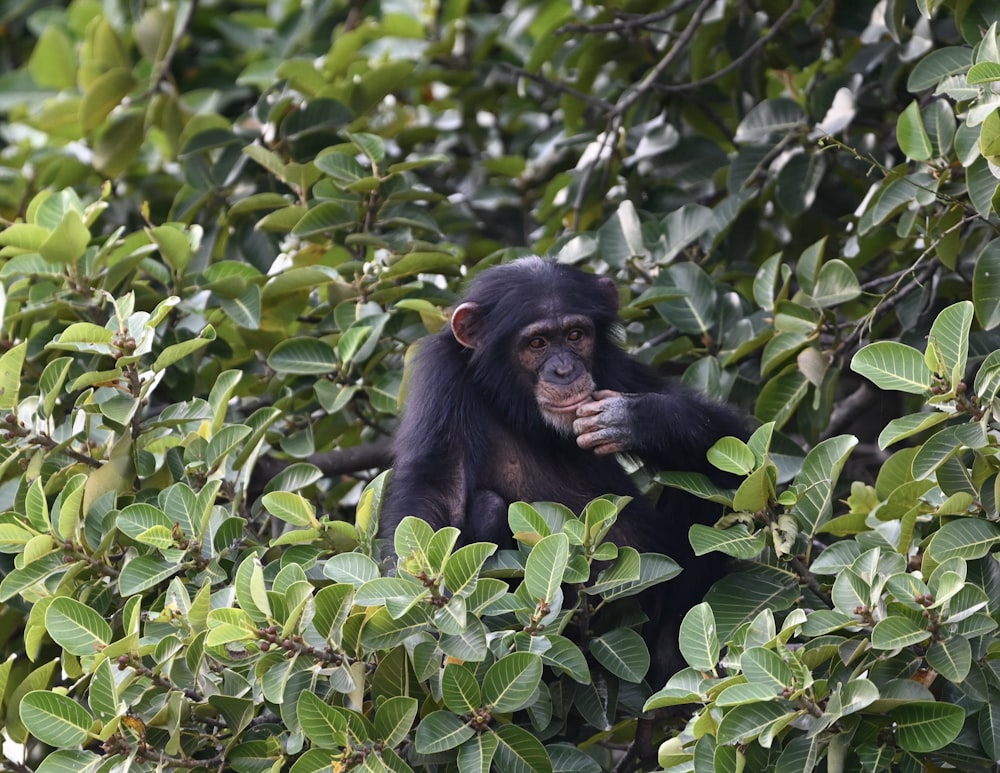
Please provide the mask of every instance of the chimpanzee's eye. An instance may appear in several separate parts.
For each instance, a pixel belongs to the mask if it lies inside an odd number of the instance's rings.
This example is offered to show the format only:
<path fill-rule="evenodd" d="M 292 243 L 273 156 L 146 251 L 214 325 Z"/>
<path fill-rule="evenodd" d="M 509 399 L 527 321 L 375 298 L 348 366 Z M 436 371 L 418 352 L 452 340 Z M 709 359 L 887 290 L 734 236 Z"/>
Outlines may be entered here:
<path fill-rule="evenodd" d="M 530 339 L 528 344 L 531 349 L 539 350 L 544 348 L 547 343 L 543 337 L 537 336 Z"/>
<path fill-rule="evenodd" d="M 581 340 L 584 336 L 584 331 L 578 328 L 575 328 L 570 330 L 567 334 L 567 341 L 573 342 Z"/>

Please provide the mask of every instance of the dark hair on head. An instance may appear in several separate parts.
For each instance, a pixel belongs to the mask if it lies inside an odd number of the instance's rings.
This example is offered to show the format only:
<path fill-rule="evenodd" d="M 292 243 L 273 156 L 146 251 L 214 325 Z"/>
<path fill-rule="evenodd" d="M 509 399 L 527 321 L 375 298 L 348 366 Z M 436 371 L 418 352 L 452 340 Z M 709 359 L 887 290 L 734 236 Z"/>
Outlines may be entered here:
<path fill-rule="evenodd" d="M 583 314 L 593 320 L 598 337 L 607 337 L 617 319 L 617 293 L 611 280 L 597 277 L 572 266 L 537 257 L 528 257 L 488 269 L 474 279 L 462 302 L 477 303 L 479 315 L 483 320 L 483 350 L 506 341 L 540 316 L 556 316 L 567 313 Z M 498 308 L 503 310 L 502 316 L 494 314 Z"/>

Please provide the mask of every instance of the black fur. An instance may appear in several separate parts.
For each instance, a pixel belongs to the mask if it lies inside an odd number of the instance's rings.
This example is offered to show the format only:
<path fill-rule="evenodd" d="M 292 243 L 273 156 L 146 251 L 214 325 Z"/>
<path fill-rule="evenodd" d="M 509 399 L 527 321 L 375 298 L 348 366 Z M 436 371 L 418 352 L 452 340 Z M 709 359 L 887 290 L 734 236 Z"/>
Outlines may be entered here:
<path fill-rule="evenodd" d="M 477 349 L 465 348 L 448 328 L 422 343 L 408 385 L 407 406 L 394 444 L 395 464 L 380 517 L 380 536 L 389 541 L 403 516 L 417 515 L 437 529 L 450 524 L 463 530 L 462 542 L 486 540 L 509 546 L 511 539 L 506 507 L 513 501 L 556 501 L 579 512 L 586 503 L 603 493 L 634 496 L 610 534 L 615 543 L 669 555 L 685 569 L 679 577 L 642 596 L 644 610 L 657 628 L 647 633 L 654 665 L 649 678 L 655 685 L 683 665 L 676 645 L 677 627 L 684 614 L 726 570 L 720 558 L 695 558 L 686 535 L 692 522 L 711 524 L 720 515 L 718 506 L 671 489 L 655 504 L 643 497 L 613 455 L 598 455 L 577 445 L 575 437 L 560 434 L 544 421 L 514 349 L 519 331 L 532 323 L 566 314 L 584 314 L 593 321 L 596 335 L 592 373 L 596 389 L 622 393 L 615 430 L 628 439 L 628 452 L 658 470 L 698 471 L 725 481 L 706 461 L 706 450 L 722 435 L 745 435 L 743 419 L 727 407 L 663 379 L 620 349 L 616 342 L 617 299 L 612 282 L 576 269 L 533 257 L 487 270 L 477 277 L 464 300 L 477 304 Z"/>

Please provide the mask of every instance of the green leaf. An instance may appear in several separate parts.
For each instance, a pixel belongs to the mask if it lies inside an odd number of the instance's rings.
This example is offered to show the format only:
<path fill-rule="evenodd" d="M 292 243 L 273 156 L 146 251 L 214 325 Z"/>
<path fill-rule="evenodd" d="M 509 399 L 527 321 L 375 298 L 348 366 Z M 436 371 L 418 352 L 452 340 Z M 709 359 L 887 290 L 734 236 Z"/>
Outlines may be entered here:
<path fill-rule="evenodd" d="M 47 577 L 61 571 L 65 571 L 69 566 L 63 562 L 61 554 L 54 552 L 35 560 L 21 568 L 11 570 L 0 582 L 0 602 L 5 602 L 22 593 Z"/>
<path fill-rule="evenodd" d="M 712 552 L 721 552 L 734 558 L 751 559 L 759 555 L 766 545 L 766 534 L 763 530 L 751 533 L 745 525 L 739 524 L 723 529 L 697 524 L 690 527 L 689 539 L 696 555 L 700 556 Z"/>
<path fill-rule="evenodd" d="M 459 748 L 456 759 L 457 769 L 463 773 L 489 773 L 499 742 L 498 736 L 494 733 L 480 733 Z"/>
<path fill-rule="evenodd" d="M 828 308 L 855 299 L 861 294 L 862 290 L 854 271 L 843 261 L 834 259 L 827 262 L 822 266 L 817 277 L 814 288 L 810 294 L 811 304 L 817 308 Z"/>
<path fill-rule="evenodd" d="M 62 26 L 57 24 L 47 24 L 41 30 L 28 62 L 28 69 L 34 82 L 40 86 L 57 90 L 70 89 L 76 85 L 77 59 L 74 50 L 74 43 Z"/>
<path fill-rule="evenodd" d="M 94 144 L 93 165 L 98 171 L 110 178 L 117 178 L 130 166 L 141 148 L 145 135 L 145 111 L 134 110 L 119 115 L 116 111 L 112 116 L 110 126 L 102 127 Z"/>
<path fill-rule="evenodd" d="M 1000 160 L 1000 113 L 993 109 L 982 122 L 980 126 L 979 149 L 983 157 L 989 162 L 995 164 L 997 160 Z"/>
<path fill-rule="evenodd" d="M 313 745 L 322 748 L 342 748 L 347 745 L 348 724 L 346 718 L 335 708 L 327 704 L 317 696 L 308 690 L 303 690 L 299 695 L 297 701 L 297 716 L 303 732 Z"/>
<path fill-rule="evenodd" d="M 530 597 L 536 601 L 554 602 L 557 597 L 567 565 L 569 556 L 569 541 L 565 533 L 556 533 L 543 538 L 535 545 L 527 559 L 524 580 Z"/>
<path fill-rule="evenodd" d="M 715 583 L 706 595 L 706 602 L 710 604 L 715 618 L 717 638 L 724 641 L 740 626 L 753 620 L 764 610 L 778 611 L 788 609 L 799 597 L 801 593 L 797 576 L 793 573 L 774 568 L 754 566 L 752 571 L 731 573 Z"/>
<path fill-rule="evenodd" d="M 304 237 L 323 235 L 341 229 L 353 227 L 359 218 L 355 206 L 333 201 L 327 201 L 310 208 L 295 224 L 291 231 L 295 236 Z M 267 217 L 272 218 L 285 210 L 279 210 Z"/>
<path fill-rule="evenodd" d="M 927 161 L 932 157 L 933 149 L 921 116 L 919 101 L 914 101 L 903 111 L 898 120 L 896 130 L 897 141 L 900 148 L 909 159 L 917 161 Z"/>
<path fill-rule="evenodd" d="M 399 695 L 388 698 L 377 708 L 374 718 L 374 723 L 377 736 L 387 747 L 394 747 L 403 742 L 408 736 L 419 710 L 419 705 L 417 699 L 412 697 Z"/>
<path fill-rule="evenodd" d="M 615 214 L 600 227 L 597 233 L 601 256 L 612 266 L 621 267 L 634 257 L 649 257 L 649 252 L 644 243 L 642 232 L 642 225 L 634 205 L 629 199 L 624 199 Z"/>
<path fill-rule="evenodd" d="M 137 594 L 154 587 L 175 574 L 181 570 L 180 565 L 152 555 L 143 555 L 132 559 L 126 564 L 118 578 L 119 593 L 124 597 Z"/>
<path fill-rule="evenodd" d="M 37 252 L 50 236 L 51 229 L 31 223 L 14 223 L 0 231 L 0 246 L 15 247 L 17 251 L 32 252 Z"/>
<path fill-rule="evenodd" d="M 1000 350 L 996 350 L 986 357 L 980 366 L 975 378 L 974 387 L 975 393 L 984 401 L 993 400 L 1000 391 Z"/>
<path fill-rule="evenodd" d="M 763 422 L 773 422 L 776 429 L 783 427 L 793 415 L 809 390 L 809 382 L 794 364 L 776 377 L 769 380 L 761 391 L 756 404 L 755 414 Z"/>
<path fill-rule="evenodd" d="M 896 342 L 884 341 L 869 344 L 857 352 L 851 362 L 851 369 L 870 380 L 880 388 L 916 394 L 924 394 L 929 391 L 931 384 L 931 375 L 925 363 L 924 355 L 912 347 Z"/>
<path fill-rule="evenodd" d="M 104 762 L 101 757 L 92 752 L 80 750 L 58 750 L 47 754 L 35 770 L 35 773 L 95 773 Z"/>
<path fill-rule="evenodd" d="M 926 654 L 928 665 L 948 680 L 954 683 L 961 683 L 969 674 L 972 664 L 972 653 L 970 641 L 962 636 L 953 636 L 947 639 L 939 640 L 932 643 Z"/>
<path fill-rule="evenodd" d="M 688 665 L 701 671 L 714 672 L 720 656 L 721 647 L 717 634 L 714 614 L 708 603 L 702 602 L 691 608 L 683 618 L 679 631 L 679 648 Z"/>
<path fill-rule="evenodd" d="M 738 511 L 744 511 L 752 513 L 760 511 L 768 507 L 776 492 L 776 469 L 773 464 L 765 464 L 757 469 L 742 482 L 736 492 L 733 499 L 733 508 Z"/>
<path fill-rule="evenodd" d="M 394 536 L 394 550 L 401 560 L 414 554 L 425 554 L 429 546 L 434 533 L 430 525 L 422 519 L 412 516 L 405 516 L 397 527 Z"/>
<path fill-rule="evenodd" d="M 794 680 L 792 670 L 789 666 L 775 651 L 762 647 L 751 647 L 740 656 L 740 666 L 749 682 L 764 684 L 780 692 L 783 687 L 792 687 Z"/>
<path fill-rule="evenodd" d="M 705 701 L 705 696 L 701 693 L 700 688 L 705 680 L 702 674 L 694 669 L 688 668 L 680 671 L 671 676 L 666 685 L 649 697 L 643 707 L 643 711 L 650 711 L 658 708 L 695 703 L 701 703 Z"/>
<path fill-rule="evenodd" d="M 781 688 L 776 688 L 773 684 L 757 682 L 755 683 L 738 683 L 730 685 L 719 692 L 715 699 L 715 704 L 721 707 L 736 706 L 774 700 L 781 692 Z"/>
<path fill-rule="evenodd" d="M 913 477 L 918 480 L 927 478 L 961 451 L 963 447 L 977 449 L 987 446 L 987 437 L 983 427 L 977 423 L 946 426 L 927 439 L 914 456 L 911 469 Z"/>
<path fill-rule="evenodd" d="M 202 331 L 199 337 L 190 339 L 164 347 L 159 353 L 151 367 L 154 372 L 159 372 L 180 361 L 189 355 L 209 345 L 216 337 L 216 330 L 209 324 Z"/>
<path fill-rule="evenodd" d="M 994 211 L 993 204 L 993 198 L 997 191 L 1000 182 L 992 173 L 989 161 L 980 155 L 967 169 L 966 174 L 969 198 L 978 213 L 984 218 L 989 218 Z"/>
<path fill-rule="evenodd" d="M 871 638 L 872 648 L 882 650 L 894 650 L 922 642 L 929 638 L 931 634 L 927 629 L 918 625 L 908 617 L 896 615 L 882 619 L 873 628 Z"/>
<path fill-rule="evenodd" d="M 80 118 L 84 131 L 89 132 L 98 127 L 104 120 L 122 101 L 134 85 L 132 74 L 128 68 L 122 67 L 108 70 L 91 83 L 84 94 L 80 107 Z"/>
<path fill-rule="evenodd" d="M 686 204 L 679 209 L 669 213 L 661 221 L 667 244 L 664 254 L 657 261 L 662 265 L 672 262 L 679 253 L 699 237 L 709 228 L 713 221 L 714 215 L 711 209 L 697 204 Z"/>
<path fill-rule="evenodd" d="M 78 703 L 68 696 L 44 690 L 35 690 L 24 695 L 19 706 L 20 720 L 33 736 L 44 743 L 57 748 L 73 747 L 84 744 L 90 736 L 89 730 L 93 722 L 93 717 Z"/>
<path fill-rule="evenodd" d="M 27 343 L 21 343 L 11 348 L 0 357 L 0 410 L 12 410 L 17 406 L 21 379 L 21 373 L 27 349 Z"/>
<path fill-rule="evenodd" d="M 257 626 L 245 611 L 240 609 L 224 608 L 210 610 L 206 621 L 209 632 L 204 645 L 211 648 L 233 642 L 243 641 L 256 638 Z"/>
<path fill-rule="evenodd" d="M 809 535 L 815 535 L 818 530 L 829 518 L 832 511 L 835 487 L 848 456 L 858 444 L 858 439 L 851 435 L 839 435 L 822 441 L 810 450 L 803 461 L 801 471 L 794 481 L 804 492 L 798 503 L 797 514 L 806 527 Z"/>
<path fill-rule="evenodd" d="M 738 475 L 745 475 L 751 472 L 757 464 L 753 453 L 743 441 L 734 437 L 723 437 L 714 444 L 707 452 L 708 459 L 716 468 Z"/>
<path fill-rule="evenodd" d="M 766 141 L 773 135 L 784 135 L 806 126 L 807 117 L 802 107 L 796 102 L 787 98 L 778 98 L 763 101 L 753 107 L 739 124 L 734 138 L 737 143 L 760 143 Z"/>
<path fill-rule="evenodd" d="M 494 759 L 494 764 L 501 773 L 553 773 L 553 768 L 545 747 L 537 737 L 524 728 L 513 724 L 505 724 L 496 729 L 496 735 L 499 742 Z"/>
<path fill-rule="evenodd" d="M 971 85 L 976 85 L 990 83 L 1000 80 L 1000 63 L 988 61 L 984 61 L 973 65 L 968 71 L 966 75 L 966 81 Z"/>
<path fill-rule="evenodd" d="M 718 727 L 717 738 L 719 744 L 746 743 L 755 739 L 775 723 L 792 713 L 778 702 L 759 702 L 736 706 L 725 714 Z"/>
<path fill-rule="evenodd" d="M 358 148 L 361 152 L 365 154 L 373 165 L 377 165 L 384 159 L 386 152 L 385 140 L 381 137 L 377 135 L 369 133 L 353 132 L 345 132 L 345 134 Z"/>
<path fill-rule="evenodd" d="M 925 753 L 940 749 L 955 740 L 962 728 L 966 717 L 965 711 L 961 706 L 931 701 L 912 701 L 893 710 L 890 715 L 894 724 L 896 741 L 904 750 L 916 753 Z"/>
<path fill-rule="evenodd" d="M 318 339 L 298 337 L 282 341 L 273 348 L 267 359 L 268 366 L 280 373 L 296 375 L 322 375 L 333 371 L 336 365 L 336 357 L 332 348 L 324 342 Z"/>
<path fill-rule="evenodd" d="M 945 376 L 953 387 L 963 378 L 968 355 L 969 339 L 969 332 L 974 312 L 974 304 L 970 301 L 962 301 L 946 308 L 938 314 L 931 328 L 928 338 L 928 350 L 932 347 L 944 357 L 943 368 L 941 375 Z"/>
<path fill-rule="evenodd" d="M 149 504 L 141 503 L 134 503 L 121 510 L 118 516 L 116 523 L 118 530 L 134 539 L 138 539 L 151 528 L 158 526 L 171 530 L 173 523 L 162 510 Z"/>
<path fill-rule="evenodd" d="M 664 555 L 655 553 L 644 553 L 640 556 L 633 548 L 624 547 L 619 549 L 618 558 L 610 569 L 601 572 L 596 582 L 585 590 L 588 594 L 599 595 L 606 601 L 635 595 L 652 586 L 671 579 L 681 573 L 681 567 L 672 559 Z"/>
<path fill-rule="evenodd" d="M 933 535 L 927 547 L 926 555 L 936 563 L 941 563 L 952 558 L 971 560 L 981 558 L 988 554 L 994 546 L 1000 543 L 1000 525 L 980 518 L 957 518 L 946 523 Z"/>
<path fill-rule="evenodd" d="M 992 240 L 981 250 L 976 260 L 973 279 L 972 294 L 976 317 L 983 329 L 990 330 L 1000 324 L 1000 240 Z"/>
<path fill-rule="evenodd" d="M 471 738 L 475 735 L 475 731 L 452 712 L 445 710 L 439 710 L 433 712 L 421 720 L 416 730 L 414 740 L 414 747 L 419 754 L 433 754 L 453 749 Z"/>
<path fill-rule="evenodd" d="M 464 714 L 471 713 L 482 705 L 482 697 L 479 684 L 473 672 L 462 664 L 450 663 L 445 666 L 441 684 L 442 696 L 446 707 L 456 714 Z"/>
<path fill-rule="evenodd" d="M 885 426 L 879 436 L 878 441 L 879 448 L 883 450 L 894 443 L 925 431 L 934 427 L 950 418 L 949 414 L 940 412 L 934 413 L 923 413 L 911 414 L 893 419 Z"/>
<path fill-rule="evenodd" d="M 464 597 L 469 595 L 475 590 L 478 574 L 487 558 L 496 552 L 497 546 L 490 543 L 473 543 L 462 547 L 449 558 L 444 570 L 444 577 L 446 586 L 455 596 Z"/>
<path fill-rule="evenodd" d="M 68 210 L 64 215 L 61 221 L 48 238 L 40 247 L 39 251 L 43 258 L 51 263 L 75 265 L 84 254 L 91 238 L 90 231 L 84 223 L 82 216 L 74 210 Z"/>
<path fill-rule="evenodd" d="M 240 564 L 233 579 L 237 602 L 241 608 L 256 622 L 261 623 L 269 622 L 272 614 L 264 580 L 263 569 L 256 554 L 249 554 Z"/>
<path fill-rule="evenodd" d="M 355 182 L 369 175 L 369 171 L 358 162 L 353 155 L 338 152 L 324 151 L 317 156 L 314 163 L 323 172 L 342 185 L 346 185 Z"/>
<path fill-rule="evenodd" d="M 254 701 L 249 698 L 240 698 L 222 695 L 212 695 L 208 697 L 208 704 L 218 710 L 220 714 L 234 733 L 238 733 L 247 727 L 254 717 Z"/>
<path fill-rule="evenodd" d="M 261 503 L 272 515 L 294 526 L 309 527 L 315 527 L 319 525 L 315 515 L 313 504 L 299 494 L 283 491 L 275 491 L 265 494 L 261 499 Z"/>
<path fill-rule="evenodd" d="M 628 682 L 639 683 L 645 676 L 650 664 L 650 656 L 644 640 L 637 632 L 626 628 L 619 628 L 590 640 L 589 651 L 593 657 L 611 673 Z"/>
<path fill-rule="evenodd" d="M 659 473 L 656 480 L 664 485 L 686 491 L 709 501 L 732 507 L 732 496 L 729 492 L 714 484 L 707 476 L 697 473 L 688 473 L 671 471 Z"/>
<path fill-rule="evenodd" d="M 68 597 L 59 597 L 52 600 L 45 614 L 45 622 L 46 630 L 53 640 L 71 654 L 81 656 L 98 654 L 112 641 L 112 629 L 99 613 L 87 605 Z"/>
<path fill-rule="evenodd" d="M 326 561 L 323 569 L 324 575 L 338 582 L 347 583 L 359 588 L 365 583 L 381 577 L 378 566 L 370 557 L 357 553 L 344 553 L 333 556 Z"/>
<path fill-rule="evenodd" d="M 907 81 L 907 89 L 911 92 L 918 92 L 934 88 L 947 77 L 968 71 L 972 62 L 971 49 L 965 46 L 952 46 L 940 48 L 930 52 L 919 60 L 911 71 Z"/>
<path fill-rule="evenodd" d="M 695 263 L 687 262 L 670 266 L 667 271 L 670 281 L 681 293 L 679 298 L 656 304 L 654 308 L 664 318 L 684 333 L 701 336 L 708 335 L 714 326 L 715 314 L 717 306 L 717 292 L 711 279 L 705 271 Z"/>
<path fill-rule="evenodd" d="M 515 711 L 528 705 L 533 699 L 541 679 L 542 671 L 542 661 L 536 654 L 522 652 L 508 654 L 499 660 L 486 672 L 482 684 L 483 701 L 497 712 L 504 713 Z"/>
<path fill-rule="evenodd" d="M 995 687 L 991 692 L 989 701 L 980 710 L 978 716 L 979 736 L 982 742 L 983 747 L 990 759 L 1000 758 L 1000 696 Z"/>
<path fill-rule="evenodd" d="M 260 326 L 262 310 L 262 292 L 259 286 L 251 285 L 238 298 L 219 298 L 219 305 L 227 315 L 237 326 L 251 330 L 257 330 Z"/>
<path fill-rule="evenodd" d="M 565 673 L 580 684 L 588 684 L 592 681 L 586 658 L 578 646 L 566 637 L 554 634 L 545 634 L 544 639 L 550 645 L 540 656 L 545 664 Z"/>

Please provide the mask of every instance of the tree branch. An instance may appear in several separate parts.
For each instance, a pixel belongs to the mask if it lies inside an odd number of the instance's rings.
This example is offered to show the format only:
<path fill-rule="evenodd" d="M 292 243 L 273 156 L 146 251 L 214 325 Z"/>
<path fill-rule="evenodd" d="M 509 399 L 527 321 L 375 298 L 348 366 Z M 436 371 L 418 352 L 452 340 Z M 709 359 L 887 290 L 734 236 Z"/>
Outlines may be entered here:
<path fill-rule="evenodd" d="M 584 92 L 560 82 L 554 81 L 507 62 L 502 62 L 501 67 L 515 75 L 529 80 L 551 91 L 568 95 L 602 111 L 609 111 L 613 109 L 613 104 L 600 98 Z"/>
<path fill-rule="evenodd" d="M 756 55 L 758 51 L 775 37 L 784 25 L 801 8 L 802 0 L 794 0 L 788 8 L 774 23 L 769 31 L 762 36 L 736 58 L 728 64 L 710 75 L 698 80 L 682 84 L 676 84 L 667 86 L 655 85 L 656 90 L 665 93 L 677 93 L 699 89 L 724 77 L 729 73 L 743 65 Z"/>
<path fill-rule="evenodd" d="M 260 457 L 256 462 L 247 494 L 248 501 L 252 501 L 261 495 L 268 482 L 293 463 L 303 461 L 319 468 L 326 478 L 352 474 L 371 469 L 384 469 L 392 464 L 391 438 L 383 437 L 370 443 L 362 445 L 314 454 L 302 460 L 285 460 L 267 456 Z"/>
<path fill-rule="evenodd" d="M 822 435 L 822 439 L 832 437 L 847 429 L 878 395 L 866 382 L 861 382 L 857 389 L 851 394 L 836 404 L 827 426 Z"/>
<path fill-rule="evenodd" d="M 615 106 L 612 115 L 616 117 L 621 117 L 641 98 L 651 89 L 662 74 L 677 58 L 691 40 L 700 25 L 703 18 L 715 5 L 715 0 L 704 0 L 695 10 L 686 27 L 658 62 L 631 91 L 627 91 Z M 793 3 L 793 8 L 799 4 L 800 0 Z"/>
<path fill-rule="evenodd" d="M 557 30 L 557 34 L 568 34 L 577 33 L 590 34 L 625 33 L 637 29 L 645 29 L 680 13 L 688 7 L 694 4 L 697 0 L 681 0 L 668 8 L 654 13 L 633 15 L 619 12 L 617 19 L 612 22 L 597 24 L 568 24 L 561 27 Z"/>

